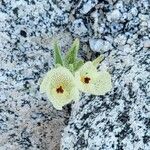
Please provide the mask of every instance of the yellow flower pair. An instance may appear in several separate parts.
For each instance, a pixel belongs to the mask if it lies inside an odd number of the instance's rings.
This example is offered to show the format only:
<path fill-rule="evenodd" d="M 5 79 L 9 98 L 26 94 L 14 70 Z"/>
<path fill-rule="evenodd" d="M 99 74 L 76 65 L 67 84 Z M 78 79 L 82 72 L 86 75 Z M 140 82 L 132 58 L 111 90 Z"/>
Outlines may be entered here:
<path fill-rule="evenodd" d="M 43 80 L 40 86 L 40 90 L 42 93 L 46 93 L 53 105 L 56 109 L 61 110 L 63 106 L 71 102 L 71 101 L 75 101 L 79 100 L 79 91 L 96 95 L 103 95 L 111 89 L 112 87 L 110 74 L 106 71 L 104 71 L 98 72 L 97 67 L 98 62 L 100 57 L 94 61 L 93 62 L 89 61 L 84 64 L 81 63 L 81 59 L 80 61 L 76 61 L 76 57 L 77 53 L 75 51 L 79 48 L 79 44 L 77 39 L 73 44 L 72 48 L 71 49 L 66 57 L 67 58 L 65 62 L 64 63 L 60 55 L 60 50 L 56 44 L 55 44 L 54 48 L 55 52 L 55 62 L 57 67 L 49 71 L 48 72 L 43 79 Z M 71 55 L 75 54 L 75 56 Z"/>

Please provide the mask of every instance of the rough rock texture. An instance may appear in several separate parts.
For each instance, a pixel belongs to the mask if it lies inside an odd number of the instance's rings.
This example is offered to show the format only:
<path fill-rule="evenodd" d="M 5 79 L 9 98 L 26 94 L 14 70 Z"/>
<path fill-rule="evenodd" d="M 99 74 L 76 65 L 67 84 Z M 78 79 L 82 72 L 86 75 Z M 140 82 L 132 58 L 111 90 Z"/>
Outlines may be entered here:
<path fill-rule="evenodd" d="M 90 11 L 88 5 L 89 1 L 82 1 L 75 11 L 76 18 L 74 22 L 83 19 L 81 25 L 86 27 L 88 32 L 84 29 L 80 34 L 84 40 L 89 42 L 90 48 L 95 52 L 103 54 L 106 58 L 103 63 L 107 66 L 112 75 L 113 88 L 111 92 L 103 96 L 82 95 L 80 102 L 72 105 L 72 111 L 68 126 L 64 130 L 61 147 L 64 150 L 150 150 L 150 82 L 150 53 L 149 49 L 150 29 L 149 25 L 150 15 L 150 1 L 147 0 L 137 1 L 100 1 L 97 3 L 93 1 L 94 4 L 90 7 Z M 79 34 L 76 30 L 73 34 Z M 75 25 L 78 26 L 78 21 Z"/>
<path fill-rule="evenodd" d="M 53 66 L 52 45 L 52 38 L 58 38 L 61 42 L 64 53 L 71 43 L 73 38 L 79 37 L 81 41 L 81 45 L 80 56 L 86 60 L 90 60 L 102 53 L 105 57 L 103 64 L 108 66 L 112 75 L 113 87 L 112 91 L 104 96 L 100 96 L 82 95 L 80 102 L 72 105 L 72 110 L 70 119 L 68 124 L 64 131 L 61 144 L 61 149 L 68 150 L 149 150 L 150 144 L 150 129 L 149 109 L 150 87 L 149 81 L 150 55 L 150 34 L 150 4 L 149 0 L 142 0 L 138 1 L 134 0 L 44 0 L 0 0 L 0 60 L 1 58 L 0 72 L 0 150 L 60 150 L 59 145 L 62 131 L 66 123 L 69 114 L 67 106 L 63 111 L 56 111 L 46 97 L 39 93 L 39 81 L 43 76 L 45 72 Z"/>
<path fill-rule="evenodd" d="M 61 132 L 68 118 L 68 112 L 67 108 L 62 111 L 56 111 L 46 97 L 39 92 L 39 80 L 53 65 L 53 59 L 51 45 L 53 35 L 57 34 L 63 44 L 63 48 L 72 41 L 71 35 L 67 32 L 61 34 L 61 26 L 65 25 L 68 21 L 68 12 L 70 9 L 70 3 L 66 1 L 60 1 L 56 6 L 55 2 L 47 1 L 28 1 L 2 0 L 0 3 L 0 61 L 1 59 L 0 68 L 0 139 L 0 150 L 58 150 L 60 144 Z"/>

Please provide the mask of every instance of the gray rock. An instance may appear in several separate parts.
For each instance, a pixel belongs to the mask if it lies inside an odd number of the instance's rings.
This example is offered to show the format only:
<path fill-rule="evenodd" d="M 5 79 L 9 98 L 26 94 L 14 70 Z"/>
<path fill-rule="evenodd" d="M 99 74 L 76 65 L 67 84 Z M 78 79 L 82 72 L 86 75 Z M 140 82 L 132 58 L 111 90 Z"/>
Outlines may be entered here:
<path fill-rule="evenodd" d="M 102 65 L 110 66 L 108 68 L 112 75 L 113 88 L 112 91 L 103 96 L 96 96 L 83 94 L 79 102 L 72 105 L 72 111 L 68 126 L 64 129 L 63 137 L 61 143 L 61 149 L 66 150 L 74 149 L 75 150 L 117 150 L 139 149 L 144 150 L 149 150 L 150 145 L 149 140 L 150 135 L 148 131 L 149 120 L 148 111 L 148 105 L 149 101 L 148 99 L 150 91 L 148 82 L 149 78 L 149 58 L 150 54 L 147 48 L 149 42 L 148 21 L 146 18 L 145 14 L 149 14 L 148 4 L 148 0 L 143 0 L 135 4 L 133 1 L 117 1 L 113 7 L 111 4 L 100 5 L 99 15 L 95 16 L 98 21 L 97 25 L 95 26 L 94 22 L 88 22 L 88 27 L 91 27 L 93 33 L 89 38 L 89 44 L 92 51 L 97 52 L 106 56 Z M 86 20 L 90 20 L 90 17 L 86 16 Z M 97 26 L 97 31 L 93 29 Z M 137 14 L 141 12 L 142 15 Z M 110 48 L 104 48 L 108 46 Z M 99 34 L 96 33 L 98 30 Z"/>
<path fill-rule="evenodd" d="M 81 14 L 87 14 L 98 2 L 98 0 L 81 0 L 78 6 L 79 10 Z"/>
<path fill-rule="evenodd" d="M 131 10 L 132 15 L 137 16 L 138 12 L 138 9 L 135 7 L 134 6 Z"/>
<path fill-rule="evenodd" d="M 110 21 L 119 20 L 121 18 L 121 14 L 119 10 L 117 9 L 116 9 L 111 12 L 107 14 L 107 20 Z"/>
<path fill-rule="evenodd" d="M 139 14 L 138 17 L 143 21 L 148 21 L 150 19 L 149 15 L 147 15 Z"/>
<path fill-rule="evenodd" d="M 0 142 L 0 150 L 22 150 L 29 149 L 27 150 L 55 149 L 59 149 L 60 145 L 61 131 L 64 127 L 66 123 L 66 118 L 68 118 L 68 114 L 67 110 L 59 111 L 55 110 L 47 98 L 39 92 L 39 81 L 49 69 L 53 67 L 52 48 L 48 45 L 52 45 L 53 34 L 59 33 L 64 24 L 68 23 L 68 19 L 69 17 L 67 11 L 69 11 L 71 4 L 66 1 L 62 1 L 55 4 L 51 1 L 23 1 L 23 0 L 14 2 L 9 0 L 7 1 L 0 1 L 0 57 L 1 61 L 0 70 Z M 61 39 L 61 41 L 65 40 L 67 44 L 72 40 L 69 35 L 69 42 L 65 36 Z M 64 41 L 63 47 L 67 47 Z M 62 35 L 65 35 L 65 31 Z"/>
<path fill-rule="evenodd" d="M 127 37 L 124 35 L 120 34 L 115 38 L 114 42 L 118 44 L 119 45 L 124 45 L 126 43 Z"/>
<path fill-rule="evenodd" d="M 149 149 L 149 145 L 148 141 L 149 133 L 147 132 L 148 128 L 148 102 L 149 104 L 148 96 L 150 92 L 149 90 L 149 86 L 147 86 L 149 77 L 148 66 L 149 68 L 148 61 L 149 51 L 139 51 L 138 53 L 135 51 L 131 53 L 130 49 L 134 49 L 128 45 L 124 48 L 111 49 L 109 58 L 110 62 L 110 70 L 112 70 L 112 77 L 113 87 L 112 91 L 108 93 L 104 96 L 95 96 L 83 95 L 79 103 L 75 103 L 72 107 L 72 114 L 68 125 L 65 129 L 63 135 L 61 149 L 73 149 L 77 150 L 84 149 L 92 149 L 96 150 L 101 149 L 105 150 L 116 149 L 140 149 L 147 150 Z"/>
<path fill-rule="evenodd" d="M 82 1 L 61 0 L 43 1 L 39 0 L 25 1 L 21 0 L 16 2 L 8 0 L 6 1 L 2 0 L 0 3 L 0 56 L 1 60 L 0 73 L 0 150 L 37 150 L 60 149 L 60 139 L 62 136 L 61 149 L 68 150 L 129 150 L 149 150 L 149 117 L 148 113 L 149 95 L 149 30 L 150 26 L 149 17 L 149 0 L 143 0 L 136 2 L 129 0 L 80 0 Z M 109 71 L 112 75 L 113 89 L 104 96 L 82 95 L 80 101 L 72 105 L 70 111 L 69 106 L 65 106 L 63 111 L 56 111 L 46 97 L 39 92 L 39 87 L 40 81 L 46 72 L 53 67 L 52 42 L 53 39 L 59 39 L 62 46 L 62 55 L 67 50 L 72 41 L 76 37 L 80 38 L 81 44 L 81 50 L 79 55 L 86 60 L 93 60 L 100 52 L 105 58 L 101 66 L 107 66 Z M 68 124 L 68 117 L 71 110 L 71 115 Z M 63 130 L 63 137 L 61 134 Z"/>
<path fill-rule="evenodd" d="M 88 31 L 85 25 L 84 24 L 82 19 L 78 19 L 74 21 L 71 28 L 71 32 L 76 35 L 86 36 L 88 33 Z"/>

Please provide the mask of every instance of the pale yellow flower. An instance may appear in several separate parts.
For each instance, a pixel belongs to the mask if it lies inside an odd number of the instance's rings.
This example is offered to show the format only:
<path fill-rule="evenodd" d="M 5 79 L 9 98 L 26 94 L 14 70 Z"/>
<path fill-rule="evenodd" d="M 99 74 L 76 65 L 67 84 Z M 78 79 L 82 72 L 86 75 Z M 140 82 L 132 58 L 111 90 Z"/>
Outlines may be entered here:
<path fill-rule="evenodd" d="M 88 61 L 90 62 L 86 62 L 75 74 L 76 81 L 79 91 L 80 89 L 83 93 L 84 92 L 91 94 L 98 95 L 103 95 L 109 91 L 111 90 L 112 86 L 111 82 L 111 78 L 110 74 L 106 71 L 102 71 L 98 72 L 96 67 L 93 63 L 93 62 Z"/>
<path fill-rule="evenodd" d="M 67 69 L 63 67 L 60 67 L 53 69 L 48 72 L 45 76 L 40 86 L 40 91 L 46 93 L 48 97 L 52 103 L 55 108 L 59 110 L 61 110 L 63 106 L 69 103 L 74 100 L 75 101 L 79 99 L 79 92 L 76 86 L 75 82 L 74 77 L 71 72 Z"/>

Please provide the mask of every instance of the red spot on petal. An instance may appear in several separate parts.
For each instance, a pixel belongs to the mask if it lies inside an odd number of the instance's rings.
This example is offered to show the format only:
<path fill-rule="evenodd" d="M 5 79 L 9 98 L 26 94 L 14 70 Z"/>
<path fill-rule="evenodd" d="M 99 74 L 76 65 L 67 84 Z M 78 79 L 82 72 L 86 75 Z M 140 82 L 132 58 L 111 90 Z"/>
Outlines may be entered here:
<path fill-rule="evenodd" d="M 56 89 L 56 92 L 59 93 L 63 93 L 64 91 L 61 85 L 60 87 Z"/>
<path fill-rule="evenodd" d="M 91 79 L 89 77 L 85 77 L 84 79 L 84 83 L 88 84 L 89 83 Z"/>

